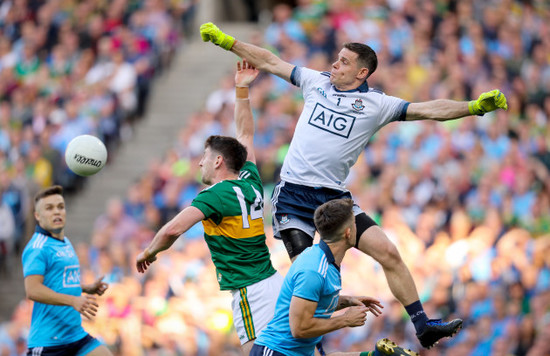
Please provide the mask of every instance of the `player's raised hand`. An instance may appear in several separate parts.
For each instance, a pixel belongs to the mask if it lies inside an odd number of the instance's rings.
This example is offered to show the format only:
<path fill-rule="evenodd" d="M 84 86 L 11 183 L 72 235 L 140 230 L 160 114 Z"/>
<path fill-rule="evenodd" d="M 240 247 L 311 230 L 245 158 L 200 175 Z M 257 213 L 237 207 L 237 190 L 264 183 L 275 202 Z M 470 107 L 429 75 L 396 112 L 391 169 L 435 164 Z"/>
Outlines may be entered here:
<path fill-rule="evenodd" d="M 367 318 L 367 312 L 370 310 L 364 306 L 350 306 L 346 311 L 343 316 L 346 319 L 348 327 L 355 327 L 364 325 Z"/>
<path fill-rule="evenodd" d="M 150 254 L 148 250 L 147 249 L 142 252 L 136 257 L 136 267 L 138 272 L 143 273 L 147 270 L 150 265 L 157 259 L 155 255 Z"/>
<path fill-rule="evenodd" d="M 98 305 L 95 296 L 87 294 L 82 295 L 74 298 L 72 307 L 88 319 L 91 320 L 95 317 L 97 311 Z"/>
<path fill-rule="evenodd" d="M 243 59 L 242 62 L 237 62 L 237 71 L 235 75 L 235 85 L 238 87 L 248 87 L 251 82 L 255 80 L 259 73 L 259 70 L 254 67 L 247 62 L 246 59 Z"/>
<path fill-rule="evenodd" d="M 473 100 L 468 103 L 469 113 L 475 115 L 482 115 L 500 108 L 506 110 L 507 110 L 507 103 L 505 95 L 497 89 L 487 92 L 481 94 L 477 100 Z"/>
<path fill-rule="evenodd" d="M 213 23 L 209 22 L 210 23 L 205 23 L 200 26 L 200 32 L 202 40 L 205 42 L 211 41 L 213 43 L 227 50 L 231 50 L 232 47 L 235 41 L 234 37 L 228 35 L 223 32 Z"/>

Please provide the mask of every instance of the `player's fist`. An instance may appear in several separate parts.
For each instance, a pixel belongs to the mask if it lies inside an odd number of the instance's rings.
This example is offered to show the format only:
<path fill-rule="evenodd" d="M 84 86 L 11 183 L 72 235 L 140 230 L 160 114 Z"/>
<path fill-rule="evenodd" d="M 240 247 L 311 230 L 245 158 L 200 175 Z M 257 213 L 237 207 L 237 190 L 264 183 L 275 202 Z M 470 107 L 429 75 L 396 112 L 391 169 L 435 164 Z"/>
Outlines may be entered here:
<path fill-rule="evenodd" d="M 224 33 L 213 23 L 209 22 L 210 23 L 205 23 L 200 26 L 200 32 L 202 40 L 206 42 L 210 41 L 219 46 L 227 50 L 231 50 L 232 47 L 235 41 L 234 37 L 231 36 Z"/>
<path fill-rule="evenodd" d="M 477 100 L 473 100 L 469 102 L 468 106 L 470 114 L 477 115 L 482 115 L 500 108 L 507 110 L 507 103 L 505 95 L 497 89 L 487 92 L 481 94 Z"/>

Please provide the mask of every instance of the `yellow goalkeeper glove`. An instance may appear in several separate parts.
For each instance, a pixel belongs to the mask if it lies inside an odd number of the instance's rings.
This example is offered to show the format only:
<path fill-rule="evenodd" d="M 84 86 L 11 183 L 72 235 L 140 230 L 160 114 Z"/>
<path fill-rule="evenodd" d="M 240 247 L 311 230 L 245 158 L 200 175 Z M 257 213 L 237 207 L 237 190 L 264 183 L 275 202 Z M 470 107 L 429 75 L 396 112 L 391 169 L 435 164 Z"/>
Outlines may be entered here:
<path fill-rule="evenodd" d="M 235 38 L 222 32 L 214 23 L 208 22 L 210 23 L 205 23 L 200 26 L 200 33 L 203 41 L 206 42 L 210 41 L 219 46 L 227 50 L 231 50 L 232 47 L 235 41 Z"/>
<path fill-rule="evenodd" d="M 487 92 L 481 94 L 477 100 L 473 100 L 468 103 L 469 112 L 473 115 L 482 115 L 500 108 L 507 110 L 507 104 L 505 95 L 497 89 Z"/>

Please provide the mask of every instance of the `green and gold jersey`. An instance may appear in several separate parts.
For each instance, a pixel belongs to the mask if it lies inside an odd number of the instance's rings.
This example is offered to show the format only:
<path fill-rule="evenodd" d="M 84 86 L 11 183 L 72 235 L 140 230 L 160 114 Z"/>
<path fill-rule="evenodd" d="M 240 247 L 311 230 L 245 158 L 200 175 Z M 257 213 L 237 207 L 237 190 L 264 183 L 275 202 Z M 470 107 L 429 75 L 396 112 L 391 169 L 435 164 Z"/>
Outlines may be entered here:
<path fill-rule="evenodd" d="M 203 222 L 205 239 L 211 252 L 221 290 L 232 290 L 251 285 L 272 275 L 276 272 L 271 263 L 269 251 L 265 241 L 263 214 L 263 188 L 259 173 L 255 164 L 251 162 L 246 162 L 241 171 L 238 180 L 224 180 L 209 187 L 200 192 L 191 205 L 202 211 L 205 216 Z"/>

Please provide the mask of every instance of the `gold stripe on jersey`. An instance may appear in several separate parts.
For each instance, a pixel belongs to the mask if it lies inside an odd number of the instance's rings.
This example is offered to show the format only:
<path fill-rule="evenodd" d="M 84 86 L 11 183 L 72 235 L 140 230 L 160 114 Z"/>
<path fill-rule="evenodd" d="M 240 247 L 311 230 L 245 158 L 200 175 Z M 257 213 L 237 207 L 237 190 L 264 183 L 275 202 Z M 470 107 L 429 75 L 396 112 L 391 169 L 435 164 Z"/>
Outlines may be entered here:
<path fill-rule="evenodd" d="M 211 219 L 203 220 L 203 224 L 205 233 L 210 236 L 221 236 L 238 239 L 254 237 L 264 235 L 264 227 L 263 218 L 259 218 L 252 221 L 248 215 L 249 228 L 243 228 L 243 223 L 242 216 L 232 216 L 228 217 L 224 217 L 218 226 Z"/>

